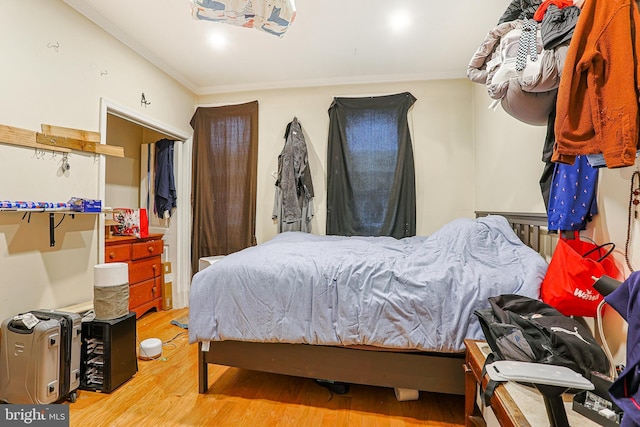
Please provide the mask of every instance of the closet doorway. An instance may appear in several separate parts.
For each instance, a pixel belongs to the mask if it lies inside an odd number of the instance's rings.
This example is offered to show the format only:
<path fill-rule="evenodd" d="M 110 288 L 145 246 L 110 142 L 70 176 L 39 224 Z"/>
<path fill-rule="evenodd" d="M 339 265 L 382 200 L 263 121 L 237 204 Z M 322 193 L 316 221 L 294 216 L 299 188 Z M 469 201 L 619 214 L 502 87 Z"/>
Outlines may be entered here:
<path fill-rule="evenodd" d="M 112 208 L 146 208 L 149 216 L 149 233 L 163 233 L 164 248 L 162 261 L 171 262 L 171 272 L 164 276 L 172 282 L 172 308 L 181 308 L 188 305 L 188 294 L 191 276 L 189 234 L 190 236 L 190 162 L 183 160 L 191 157 L 191 137 L 185 133 L 104 99 L 101 103 L 101 118 L 100 131 L 102 143 L 124 147 L 125 154 L 124 158 L 100 158 L 100 171 L 101 175 L 99 193 L 104 206 Z M 170 218 L 160 219 L 154 212 L 153 154 L 155 142 L 163 138 L 174 140 L 174 174 L 177 196 L 177 206 L 173 211 Z M 104 262 L 104 247 L 105 233 L 99 233 L 99 245 L 100 263 Z M 101 219 L 100 228 L 104 229 L 106 219 Z"/>

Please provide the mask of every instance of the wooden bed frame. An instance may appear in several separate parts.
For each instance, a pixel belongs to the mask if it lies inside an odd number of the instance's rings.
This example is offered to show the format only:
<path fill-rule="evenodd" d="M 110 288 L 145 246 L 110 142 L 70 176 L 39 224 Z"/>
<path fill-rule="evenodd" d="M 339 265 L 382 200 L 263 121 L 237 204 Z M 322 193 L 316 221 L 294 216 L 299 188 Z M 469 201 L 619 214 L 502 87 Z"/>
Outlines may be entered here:
<path fill-rule="evenodd" d="M 287 375 L 359 384 L 464 395 L 464 353 L 450 353 L 379 351 L 346 347 L 325 346 L 301 344 L 263 343 L 232 341 L 213 341 L 206 344 L 198 343 L 198 359 L 199 393 L 206 393 L 209 387 L 208 376 L 208 364 L 213 364 Z M 546 232 L 547 220 L 546 214 L 526 214 L 499 212 L 476 211 L 477 217 L 493 214 L 505 216 L 523 242 L 538 251 L 540 247 L 540 234 Z"/>

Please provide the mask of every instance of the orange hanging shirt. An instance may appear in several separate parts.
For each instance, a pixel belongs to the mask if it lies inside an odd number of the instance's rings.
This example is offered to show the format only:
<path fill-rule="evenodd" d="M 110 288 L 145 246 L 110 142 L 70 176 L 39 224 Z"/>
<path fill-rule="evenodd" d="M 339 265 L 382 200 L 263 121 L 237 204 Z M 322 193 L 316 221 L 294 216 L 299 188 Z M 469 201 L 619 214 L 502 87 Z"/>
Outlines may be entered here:
<path fill-rule="evenodd" d="M 582 9 L 566 56 L 566 60 L 558 91 L 555 131 L 556 141 L 552 161 L 572 165 L 577 155 L 602 153 L 608 169 L 634 165 L 638 146 L 639 119 L 638 98 L 638 81 L 639 73 L 637 61 L 640 47 L 640 28 L 635 28 L 640 18 L 635 0 L 586 0 Z"/>

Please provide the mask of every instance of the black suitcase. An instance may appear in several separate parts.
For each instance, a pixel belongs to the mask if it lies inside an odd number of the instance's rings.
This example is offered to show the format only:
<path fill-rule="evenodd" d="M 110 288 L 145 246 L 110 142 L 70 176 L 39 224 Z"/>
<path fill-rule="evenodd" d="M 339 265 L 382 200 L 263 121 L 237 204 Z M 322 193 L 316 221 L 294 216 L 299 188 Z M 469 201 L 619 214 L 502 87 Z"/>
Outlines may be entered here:
<path fill-rule="evenodd" d="M 30 311 L 40 321 L 30 329 L 17 316 L 5 320 L 1 325 L 2 333 L 0 347 L 0 400 L 8 403 L 19 404 L 45 404 L 57 402 L 67 399 L 75 403 L 80 382 L 81 318 L 79 314 L 47 310 Z"/>

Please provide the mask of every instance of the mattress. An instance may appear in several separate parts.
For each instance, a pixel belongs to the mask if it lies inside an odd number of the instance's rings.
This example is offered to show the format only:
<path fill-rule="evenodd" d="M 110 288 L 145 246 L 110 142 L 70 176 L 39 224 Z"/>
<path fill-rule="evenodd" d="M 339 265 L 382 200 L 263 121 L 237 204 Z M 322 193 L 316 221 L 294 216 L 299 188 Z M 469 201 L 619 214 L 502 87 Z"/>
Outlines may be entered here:
<path fill-rule="evenodd" d="M 369 346 L 377 348 L 445 352 L 463 352 L 465 338 L 484 338 L 473 310 L 489 307 L 488 297 L 511 293 L 537 298 L 548 264 L 540 255 L 519 240 L 504 217 L 494 215 L 476 219 L 460 218 L 447 224 L 431 235 L 405 238 L 322 236 L 298 232 L 284 232 L 266 242 L 229 255 L 194 275 L 190 295 L 189 342 L 229 340 L 259 342 L 301 343 L 314 345 Z"/>

